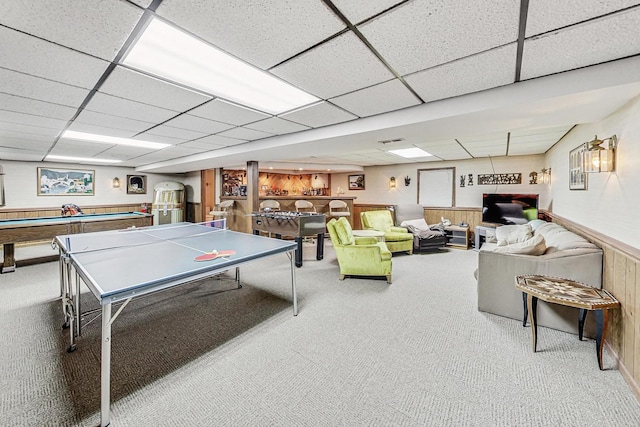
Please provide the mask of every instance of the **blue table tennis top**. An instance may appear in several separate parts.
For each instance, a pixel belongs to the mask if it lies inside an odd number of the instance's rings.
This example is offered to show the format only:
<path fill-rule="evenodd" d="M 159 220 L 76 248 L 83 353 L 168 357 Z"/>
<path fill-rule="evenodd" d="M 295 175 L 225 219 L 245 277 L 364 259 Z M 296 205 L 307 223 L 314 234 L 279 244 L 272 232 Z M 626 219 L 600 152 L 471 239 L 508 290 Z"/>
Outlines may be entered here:
<path fill-rule="evenodd" d="M 205 224 L 179 223 L 122 230 L 57 236 L 56 241 L 62 252 L 68 256 L 76 270 L 95 296 L 103 305 L 206 277 L 256 259 L 274 254 L 295 251 L 296 243 L 210 227 Z M 195 257 L 214 250 L 234 250 L 236 254 L 207 261 L 195 261 Z"/>

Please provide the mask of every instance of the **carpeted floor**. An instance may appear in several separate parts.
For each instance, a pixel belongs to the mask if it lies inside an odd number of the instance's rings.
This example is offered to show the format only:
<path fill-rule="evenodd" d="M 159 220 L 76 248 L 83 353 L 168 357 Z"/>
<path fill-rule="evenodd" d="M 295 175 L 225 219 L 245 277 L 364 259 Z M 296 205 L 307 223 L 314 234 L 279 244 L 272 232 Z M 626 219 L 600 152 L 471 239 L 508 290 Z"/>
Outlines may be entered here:
<path fill-rule="evenodd" d="M 393 285 L 382 280 L 349 278 L 339 282 L 334 250 L 327 243 L 324 261 L 315 261 L 315 246 L 305 245 L 304 267 L 296 269 L 300 313 L 293 318 L 290 299 L 289 260 L 284 255 L 245 266 L 242 270 L 243 289 L 237 290 L 228 280 L 210 280 L 133 301 L 114 324 L 112 359 L 112 426 L 640 426 L 640 406 L 615 366 L 614 360 L 605 354 L 605 371 L 598 371 L 594 341 L 579 341 L 571 334 L 540 328 L 537 354 L 531 351 L 530 331 L 517 321 L 477 312 L 474 273 L 477 263 L 477 252 L 456 250 L 428 254 L 400 255 L 393 258 Z M 90 426 L 99 425 L 100 369 L 100 319 L 85 327 L 76 352 L 67 355 L 68 335 L 62 328 L 57 263 L 19 267 L 15 273 L 0 275 L 0 370 L 0 426 Z M 83 296 L 84 309 L 98 306 L 88 291 Z"/>

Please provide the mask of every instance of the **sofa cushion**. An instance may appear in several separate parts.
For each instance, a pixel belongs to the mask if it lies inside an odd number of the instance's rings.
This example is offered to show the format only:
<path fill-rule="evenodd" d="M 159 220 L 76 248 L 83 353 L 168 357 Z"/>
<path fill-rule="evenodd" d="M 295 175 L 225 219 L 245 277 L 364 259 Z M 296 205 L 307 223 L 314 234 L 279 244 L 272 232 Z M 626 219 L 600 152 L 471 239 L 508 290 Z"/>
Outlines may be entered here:
<path fill-rule="evenodd" d="M 338 237 L 340 241 L 339 243 L 343 245 L 350 245 L 354 243 L 353 236 L 350 231 L 342 221 L 338 221 L 334 224 L 334 228 Z"/>
<path fill-rule="evenodd" d="M 545 223 L 536 228 L 534 235 L 542 235 L 545 239 L 547 248 L 546 253 L 552 253 L 569 249 L 590 248 L 596 248 L 596 245 L 595 245 L 584 238 L 570 231 L 558 224 L 554 223 Z"/>
<path fill-rule="evenodd" d="M 504 246 L 500 246 L 495 249 L 495 252 L 529 255 L 541 255 L 545 253 L 546 247 L 545 240 L 542 235 L 537 235 L 523 242 L 515 243 Z"/>
<path fill-rule="evenodd" d="M 532 237 L 532 232 L 530 224 L 525 224 L 521 225 L 507 225 L 496 228 L 496 237 L 498 244 L 498 246 L 502 246 L 510 244 L 524 242 Z"/>

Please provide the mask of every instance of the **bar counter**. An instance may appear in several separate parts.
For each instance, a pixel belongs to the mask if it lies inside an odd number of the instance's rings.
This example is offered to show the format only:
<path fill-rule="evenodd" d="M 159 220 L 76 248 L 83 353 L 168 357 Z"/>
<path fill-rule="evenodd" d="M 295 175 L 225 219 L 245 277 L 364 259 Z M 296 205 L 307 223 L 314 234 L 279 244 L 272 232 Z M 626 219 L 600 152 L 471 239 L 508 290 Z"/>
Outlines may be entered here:
<path fill-rule="evenodd" d="M 315 196 L 293 195 L 285 196 L 260 196 L 258 201 L 271 200 L 277 200 L 280 204 L 280 210 L 285 211 L 295 211 L 295 201 L 300 200 L 306 200 L 312 203 L 315 207 L 317 212 L 326 214 L 327 220 L 332 219 L 329 215 L 329 202 L 332 200 L 341 200 L 347 203 L 349 210 L 353 217 L 353 206 L 355 197 L 351 196 Z M 222 196 L 220 201 L 231 200 L 235 200 L 234 205 L 227 217 L 227 225 L 230 230 L 252 233 L 250 215 L 254 210 L 248 205 L 246 197 L 228 196 Z M 349 222 L 353 223 L 351 217 Z"/>

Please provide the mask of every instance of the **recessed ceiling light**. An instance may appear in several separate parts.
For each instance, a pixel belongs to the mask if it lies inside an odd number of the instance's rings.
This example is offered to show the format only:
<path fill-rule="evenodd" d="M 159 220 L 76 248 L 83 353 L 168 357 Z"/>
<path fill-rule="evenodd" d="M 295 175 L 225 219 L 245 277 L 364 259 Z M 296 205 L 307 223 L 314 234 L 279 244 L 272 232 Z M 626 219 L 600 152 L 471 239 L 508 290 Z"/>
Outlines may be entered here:
<path fill-rule="evenodd" d="M 121 163 L 123 160 L 104 159 L 94 158 L 87 158 L 67 156 L 55 155 L 47 155 L 45 160 L 57 160 L 70 161 L 90 163 Z"/>
<path fill-rule="evenodd" d="M 316 102 L 318 98 L 293 86 L 258 68 L 252 66 L 170 25 L 153 17 L 140 37 L 132 46 L 122 60 L 123 64 L 139 70 L 233 102 L 273 114 L 278 114 Z"/>
<path fill-rule="evenodd" d="M 386 152 L 396 155 L 401 157 L 408 158 L 429 157 L 433 155 L 417 147 L 402 149 L 390 150 Z"/>
<path fill-rule="evenodd" d="M 161 149 L 171 146 L 168 144 L 154 142 L 139 140 L 102 135 L 67 130 L 62 134 L 61 138 L 93 142 L 114 144 L 154 149 Z"/>

